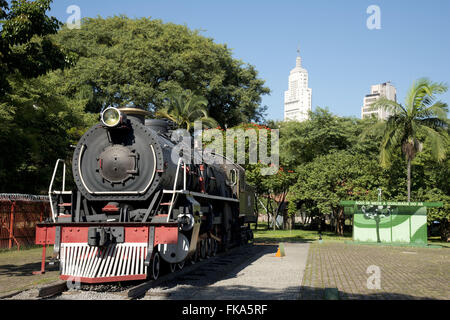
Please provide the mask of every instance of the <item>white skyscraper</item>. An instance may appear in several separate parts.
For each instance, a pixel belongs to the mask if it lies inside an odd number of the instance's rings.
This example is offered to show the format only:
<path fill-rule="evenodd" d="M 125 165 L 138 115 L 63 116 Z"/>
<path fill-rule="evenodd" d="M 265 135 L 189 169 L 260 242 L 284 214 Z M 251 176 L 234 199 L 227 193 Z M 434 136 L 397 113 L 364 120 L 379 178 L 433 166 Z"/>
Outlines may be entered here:
<path fill-rule="evenodd" d="M 284 106 L 284 119 L 285 121 L 289 120 L 304 121 L 309 118 L 308 111 L 312 110 L 312 90 L 308 86 L 308 73 L 306 69 L 302 68 L 300 55 L 297 55 L 296 64 L 295 68 L 291 70 L 289 77 L 289 82 L 288 89 L 285 93 Z"/>
<path fill-rule="evenodd" d="M 389 82 L 371 86 L 371 94 L 364 96 L 363 106 L 361 109 L 361 119 L 369 118 L 374 114 L 378 119 L 382 119 L 386 120 L 391 114 L 385 110 L 379 108 L 375 110 L 372 110 L 371 105 L 381 97 L 385 97 L 388 99 L 396 102 L 396 88 Z"/>

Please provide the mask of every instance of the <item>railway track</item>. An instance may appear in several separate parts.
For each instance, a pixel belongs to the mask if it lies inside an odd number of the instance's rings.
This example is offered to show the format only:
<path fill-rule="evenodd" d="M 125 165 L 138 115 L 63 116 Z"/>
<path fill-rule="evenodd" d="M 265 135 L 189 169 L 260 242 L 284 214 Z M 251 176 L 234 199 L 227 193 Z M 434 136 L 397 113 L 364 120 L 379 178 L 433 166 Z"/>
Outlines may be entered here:
<path fill-rule="evenodd" d="M 35 294 L 30 294 L 26 299 L 33 300 L 40 300 L 55 296 L 67 290 L 68 290 L 66 281 L 58 281 L 57 283 L 53 283 L 42 287 L 37 290 L 30 289 L 32 290 L 22 290 L 18 291 L 2 296 L 0 296 L 0 300 L 9 299 L 13 299 L 18 296 L 28 291 L 36 291 Z"/>
<path fill-rule="evenodd" d="M 219 253 L 214 256 L 198 261 L 194 264 L 187 263 L 183 268 L 172 273 L 168 270 L 156 280 L 142 281 L 138 282 L 115 284 L 117 283 L 91 285 L 87 284 L 83 284 L 78 288 L 73 287 L 65 281 L 61 281 L 42 287 L 35 293 L 30 295 L 27 299 L 40 300 L 46 300 L 61 299 L 61 296 L 66 296 L 69 300 L 70 296 L 89 292 L 94 293 L 112 293 L 119 299 L 131 300 L 154 296 L 165 296 L 165 294 L 160 292 L 150 292 L 151 289 L 157 288 L 163 286 L 171 287 L 188 282 L 205 285 L 218 279 L 239 265 L 251 258 L 252 252 L 253 244 L 247 244 L 242 246 L 236 247 L 224 252 Z M 1 298 L 12 299 L 22 292 L 18 292 Z"/>
<path fill-rule="evenodd" d="M 170 287 L 192 281 L 198 285 L 208 285 L 208 283 L 214 282 L 225 275 L 233 269 L 237 267 L 253 257 L 252 250 L 253 244 L 246 244 L 246 245 L 231 249 L 227 252 L 221 253 L 216 256 L 186 267 L 179 271 L 174 273 L 168 274 L 155 281 L 149 281 L 136 286 L 125 291 L 125 293 L 128 299 L 137 299 L 142 298 L 145 296 L 165 296 L 165 294 L 161 292 L 149 292 L 150 289 L 163 286 Z"/>

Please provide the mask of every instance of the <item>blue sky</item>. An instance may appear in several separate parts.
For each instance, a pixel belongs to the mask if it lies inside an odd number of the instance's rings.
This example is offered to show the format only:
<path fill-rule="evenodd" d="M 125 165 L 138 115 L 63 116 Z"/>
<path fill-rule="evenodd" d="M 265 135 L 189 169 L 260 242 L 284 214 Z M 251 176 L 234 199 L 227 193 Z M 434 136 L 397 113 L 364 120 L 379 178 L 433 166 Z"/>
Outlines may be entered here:
<path fill-rule="evenodd" d="M 434 81 L 450 84 L 450 0 L 413 1 L 401 0 L 390 1 L 374 0 L 310 0 L 306 1 L 282 0 L 225 0 L 221 1 L 209 0 L 95 0 L 54 0 L 51 13 L 64 23 L 68 18 L 67 7 L 74 4 L 80 7 L 82 17 L 109 16 L 124 14 L 130 17 L 149 17 L 179 24 L 186 24 L 189 28 L 203 30 L 201 34 L 214 39 L 215 43 L 226 43 L 233 51 L 233 56 L 255 66 L 271 91 L 271 95 L 263 97 L 262 104 L 268 106 L 267 118 L 282 120 L 284 92 L 287 88 L 289 71 L 295 66 L 296 46 L 300 45 L 303 65 L 309 72 L 309 85 L 312 89 L 313 110 L 317 106 L 329 108 L 335 115 L 359 117 L 364 95 L 370 93 L 370 85 L 390 81 L 396 87 L 399 102 L 403 103 L 406 92 L 416 78 L 427 77 Z M 366 11 L 370 5 L 378 5 L 381 11 L 381 30 L 369 30 L 365 24 L 370 15 Z M 450 104 L 450 93 L 448 92 L 439 98 Z"/>

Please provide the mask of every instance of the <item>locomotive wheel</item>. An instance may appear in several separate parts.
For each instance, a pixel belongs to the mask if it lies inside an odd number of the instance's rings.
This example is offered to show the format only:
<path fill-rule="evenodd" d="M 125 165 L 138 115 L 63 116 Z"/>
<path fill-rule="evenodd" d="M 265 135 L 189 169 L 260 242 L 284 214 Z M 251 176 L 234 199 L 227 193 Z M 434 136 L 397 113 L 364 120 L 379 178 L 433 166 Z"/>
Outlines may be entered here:
<path fill-rule="evenodd" d="M 207 258 L 207 242 L 206 240 L 202 240 L 200 243 L 200 256 L 202 260 Z"/>
<path fill-rule="evenodd" d="M 206 241 L 207 247 L 207 256 L 210 257 L 212 256 L 213 248 L 213 242 L 214 240 L 210 238 L 209 237 Z"/>
<path fill-rule="evenodd" d="M 195 253 L 193 257 L 194 261 L 196 262 L 200 261 L 200 243 L 198 243 L 197 246 Z"/>
<path fill-rule="evenodd" d="M 218 249 L 218 244 L 217 240 L 213 239 L 211 239 L 211 254 L 212 256 L 216 256 Z"/>
<path fill-rule="evenodd" d="M 198 255 L 199 249 L 197 245 L 197 248 L 195 252 L 190 258 L 189 260 L 192 265 L 196 263 L 198 259 Z"/>
<path fill-rule="evenodd" d="M 185 264 L 185 260 L 177 264 L 179 270 L 182 270 L 183 269 Z"/>
<path fill-rule="evenodd" d="M 150 269 L 150 278 L 154 280 L 157 280 L 159 276 L 160 270 L 160 266 L 161 262 L 160 257 L 158 252 L 156 252 L 151 262 Z"/>

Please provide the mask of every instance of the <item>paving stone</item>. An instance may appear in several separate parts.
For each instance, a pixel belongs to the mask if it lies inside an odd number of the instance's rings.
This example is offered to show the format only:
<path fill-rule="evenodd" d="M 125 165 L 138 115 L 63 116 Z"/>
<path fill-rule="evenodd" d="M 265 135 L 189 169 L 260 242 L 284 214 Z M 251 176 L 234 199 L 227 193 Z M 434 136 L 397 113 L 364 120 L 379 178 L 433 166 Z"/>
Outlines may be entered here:
<path fill-rule="evenodd" d="M 359 245 L 325 241 L 321 243 L 312 243 L 309 250 L 308 257 L 299 297 L 301 299 L 319 299 L 323 299 L 323 293 L 317 294 L 318 290 L 323 290 L 327 288 L 338 288 L 340 299 L 380 299 L 384 300 L 435 299 L 443 299 L 450 300 L 450 251 L 446 248 L 408 248 L 385 246 Z M 369 266 L 378 267 L 380 272 L 380 289 L 372 289 L 368 287 L 368 279 L 374 274 L 368 271 Z"/>

